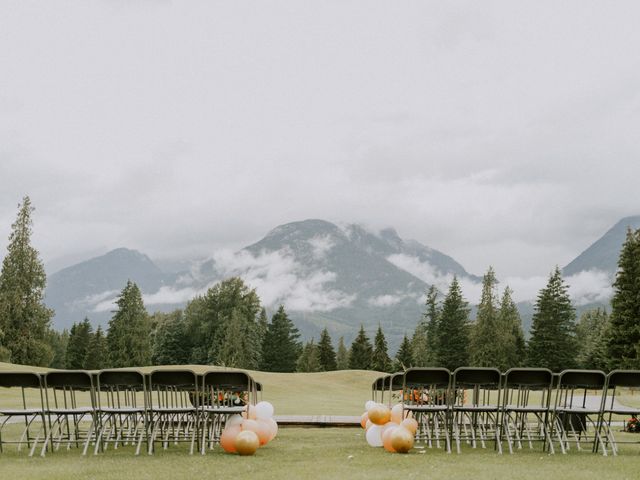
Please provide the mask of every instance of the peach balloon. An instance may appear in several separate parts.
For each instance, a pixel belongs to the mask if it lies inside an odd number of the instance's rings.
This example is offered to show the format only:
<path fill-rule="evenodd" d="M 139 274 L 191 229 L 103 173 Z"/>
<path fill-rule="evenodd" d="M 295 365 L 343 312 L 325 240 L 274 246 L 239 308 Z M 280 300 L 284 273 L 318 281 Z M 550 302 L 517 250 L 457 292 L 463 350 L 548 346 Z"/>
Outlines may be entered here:
<path fill-rule="evenodd" d="M 401 453 L 406 453 L 413 448 L 414 442 L 414 435 L 410 431 L 403 427 L 398 427 L 390 434 L 391 438 L 391 446 L 396 452 Z"/>
<path fill-rule="evenodd" d="M 235 442 L 237 435 L 241 432 L 241 428 L 238 424 L 234 426 L 230 426 L 225 428 L 222 433 L 220 439 L 220 444 L 224 451 L 228 453 L 236 453 Z"/>
<path fill-rule="evenodd" d="M 374 425 L 371 420 L 368 419 L 366 422 L 365 427 L 366 430 L 368 430 Z"/>
<path fill-rule="evenodd" d="M 248 430 L 244 430 L 239 432 L 235 440 L 235 447 L 238 453 L 243 456 L 248 455 L 253 455 L 259 446 L 259 440 L 258 436 L 255 432 Z"/>
<path fill-rule="evenodd" d="M 254 420 L 257 418 L 255 405 L 247 405 L 246 409 L 245 410 L 242 414 L 242 415 L 245 419 L 249 419 Z"/>
<path fill-rule="evenodd" d="M 391 436 L 395 430 L 398 426 L 394 423 L 390 422 L 383 427 L 382 437 L 384 449 L 394 454 L 396 451 L 391 444 Z"/>
<path fill-rule="evenodd" d="M 400 424 L 402 420 L 402 411 L 403 409 L 402 404 L 395 404 L 391 410 L 391 421 L 396 422 L 394 423 Z"/>
<path fill-rule="evenodd" d="M 401 422 L 401 426 L 402 426 L 408 430 L 415 436 L 416 433 L 418 428 L 418 422 L 413 418 L 406 418 Z"/>
<path fill-rule="evenodd" d="M 267 420 L 270 428 L 270 436 L 269 441 L 273 440 L 276 436 L 278 432 L 278 425 L 275 419 L 271 418 Z"/>
<path fill-rule="evenodd" d="M 368 413 L 369 420 L 373 423 L 377 425 L 383 425 L 387 423 L 390 419 L 391 415 L 389 408 L 383 405 L 376 405 L 369 410 Z"/>
<path fill-rule="evenodd" d="M 269 423 L 264 420 L 260 419 L 256 421 L 257 425 L 257 429 L 255 432 L 258 436 L 261 447 L 266 444 L 270 441 L 271 437 L 271 427 Z"/>
<path fill-rule="evenodd" d="M 363 413 L 361 417 L 361 421 L 360 423 L 362 427 L 362 428 L 366 428 L 366 424 L 368 420 L 368 413 L 366 412 L 364 413 Z"/>
<path fill-rule="evenodd" d="M 250 419 L 245 419 L 242 424 L 241 426 L 243 431 L 249 430 L 255 432 L 257 435 L 259 428 L 259 426 L 258 421 Z"/>

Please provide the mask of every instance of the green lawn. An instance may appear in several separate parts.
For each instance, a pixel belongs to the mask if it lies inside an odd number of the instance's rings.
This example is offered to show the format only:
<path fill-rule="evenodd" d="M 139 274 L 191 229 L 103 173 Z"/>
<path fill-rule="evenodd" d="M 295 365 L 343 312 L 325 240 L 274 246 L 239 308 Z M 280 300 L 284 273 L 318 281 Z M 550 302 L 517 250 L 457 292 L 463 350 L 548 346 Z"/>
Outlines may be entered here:
<path fill-rule="evenodd" d="M 184 447 L 174 447 L 151 456 L 134 457 L 130 448 L 108 451 L 105 455 L 81 457 L 77 450 L 55 452 L 44 458 L 28 458 L 24 453 L 7 452 L 0 457 L 1 477 L 8 479 L 57 479 L 80 478 L 105 479 L 133 478 L 137 480 L 167 478 L 236 478 L 245 475 L 260 479 L 279 479 L 302 475 L 306 480 L 334 478 L 364 479 L 391 478 L 454 479 L 458 478 L 489 479 L 502 478 L 529 479 L 580 479 L 592 478 L 617 480 L 637 479 L 640 468 L 640 450 L 636 447 L 627 447 L 619 457 L 604 457 L 587 452 L 550 456 L 538 451 L 523 450 L 514 454 L 497 455 L 492 449 L 480 450 L 464 449 L 462 454 L 447 454 L 441 450 L 415 449 L 405 455 L 387 453 L 383 449 L 368 447 L 361 429 L 320 428 L 316 429 L 287 428 L 281 430 L 276 440 L 261 449 L 252 457 L 242 457 L 223 453 L 219 447 L 204 456 L 190 456 Z"/>
<path fill-rule="evenodd" d="M 640 445 L 623 445 L 621 455 L 614 458 L 573 450 L 567 455 L 550 456 L 540 451 L 526 449 L 513 455 L 497 455 L 491 447 L 487 450 L 464 448 L 462 454 L 447 454 L 442 450 L 415 449 L 408 455 L 389 454 L 382 449 L 371 448 L 366 443 L 363 430 L 356 428 L 281 428 L 278 437 L 252 457 L 241 457 L 223 453 L 219 447 L 203 457 L 199 455 L 190 456 L 185 447 L 174 447 L 151 456 L 134 457 L 130 446 L 96 456 L 81 457 L 78 450 L 52 452 L 45 458 L 28 458 L 25 451 L 18 453 L 12 448 L 0 455 L 0 479 L 47 479 L 90 478 L 101 479 L 132 478 L 136 480 L 166 478 L 229 478 L 246 475 L 256 478 L 284 478 L 291 475 L 303 476 L 305 480 L 335 478 L 363 479 L 392 478 L 454 478 L 492 479 L 497 478 L 534 479 L 640 479 Z M 290 374 L 251 372 L 264 386 L 264 399 L 273 402 L 277 414 L 334 415 L 359 415 L 364 409 L 364 404 L 370 397 L 370 386 L 378 373 L 363 371 L 343 371 L 330 373 Z M 20 399 L 18 392 L 0 388 L 0 405 L 7 405 Z M 629 402 L 636 403 L 640 394 L 628 392 Z M 0 370 L 24 368 L 0 363 Z M 627 434 L 626 439 L 640 440 L 640 435 Z M 194 370 L 201 372 L 206 367 L 194 366 Z M 19 427 L 10 425 L 8 433 Z"/>

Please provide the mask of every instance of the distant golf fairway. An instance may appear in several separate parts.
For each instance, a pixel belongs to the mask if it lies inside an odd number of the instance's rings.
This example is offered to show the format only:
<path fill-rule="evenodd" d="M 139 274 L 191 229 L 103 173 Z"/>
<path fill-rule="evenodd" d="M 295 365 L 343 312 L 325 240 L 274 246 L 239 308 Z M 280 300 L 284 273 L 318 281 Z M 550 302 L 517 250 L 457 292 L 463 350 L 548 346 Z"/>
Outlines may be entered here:
<path fill-rule="evenodd" d="M 249 458 L 226 454 L 218 447 L 204 455 L 189 455 L 187 446 L 172 446 L 167 450 L 158 449 L 153 456 L 134 456 L 132 447 L 121 447 L 115 452 L 111 446 L 103 455 L 82 457 L 78 449 L 64 450 L 48 454 L 46 458 L 28 457 L 25 450 L 19 453 L 11 446 L 0 457 L 0 479 L 58 479 L 81 478 L 110 479 L 130 478 L 135 480 L 169 478 L 268 478 L 279 479 L 294 476 L 309 479 L 346 478 L 351 479 L 398 478 L 454 479 L 461 478 L 486 479 L 502 478 L 517 479 L 640 479 L 640 445 L 621 445 L 621 453 L 618 457 L 595 455 L 588 451 L 579 452 L 573 449 L 567 454 L 546 455 L 539 447 L 534 450 L 524 449 L 512 455 L 495 453 L 491 444 L 487 449 L 473 449 L 464 445 L 462 454 L 448 454 L 441 450 L 417 448 L 405 455 L 387 453 L 383 449 L 368 447 L 362 428 L 281 428 L 276 439 Z M 263 398 L 274 404 L 276 415 L 360 415 L 370 395 L 371 382 L 380 374 L 367 371 L 339 371 L 341 372 L 286 374 L 251 372 L 264 386 Z M 0 406 L 14 403 L 20 396 L 0 388 Z M 29 368 L 0 363 L 0 370 L 19 370 Z M 640 435 L 626 434 L 624 438 L 640 441 Z M 186 367 L 200 372 L 206 368 L 200 366 Z M 637 392 L 632 400 L 640 399 Z"/>

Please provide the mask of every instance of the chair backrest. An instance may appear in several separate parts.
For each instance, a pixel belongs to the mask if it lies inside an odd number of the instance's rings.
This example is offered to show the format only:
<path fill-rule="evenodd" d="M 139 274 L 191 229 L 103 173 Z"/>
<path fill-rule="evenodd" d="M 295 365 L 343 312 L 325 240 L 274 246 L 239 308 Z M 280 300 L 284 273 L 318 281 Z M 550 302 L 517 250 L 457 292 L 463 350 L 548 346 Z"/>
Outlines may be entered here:
<path fill-rule="evenodd" d="M 461 406 L 469 404 L 477 406 L 480 405 L 487 406 L 491 405 L 497 408 L 500 403 L 502 376 L 501 372 L 497 369 L 493 368 L 475 367 L 460 367 L 454 371 L 452 382 L 453 398 L 456 405 Z"/>
<path fill-rule="evenodd" d="M 510 406 L 519 406 L 517 407 L 532 406 L 547 411 L 550 405 L 553 386 L 553 374 L 550 369 L 540 368 L 511 368 L 505 374 L 503 380 L 502 392 L 503 404 L 505 407 Z M 537 393 L 531 396 L 531 392 Z"/>
<path fill-rule="evenodd" d="M 84 406 L 95 408 L 94 376 L 89 372 L 80 370 L 60 371 L 51 371 L 43 375 L 43 383 L 46 401 L 49 408 L 54 407 L 59 407 L 72 408 Z"/>
<path fill-rule="evenodd" d="M 252 401 L 255 396 L 257 389 L 253 380 L 246 372 L 238 371 L 213 370 L 205 373 L 202 377 L 202 387 L 200 393 L 200 404 L 211 406 L 241 406 Z"/>
<path fill-rule="evenodd" d="M 566 370 L 560 373 L 558 381 L 558 388 L 581 389 L 591 389 L 598 390 L 603 389 L 606 383 L 606 374 L 599 370 Z"/>
<path fill-rule="evenodd" d="M 148 401 L 150 408 L 157 407 L 182 408 L 198 406 L 198 396 L 199 388 L 197 375 L 192 370 L 178 369 L 174 370 L 166 369 L 161 370 L 155 370 L 150 373 L 147 381 L 149 390 Z"/>
<path fill-rule="evenodd" d="M 32 372 L 15 372 L 0 372 L 0 387 L 13 388 L 11 387 L 32 388 L 41 388 L 42 384 L 40 375 Z"/>
<path fill-rule="evenodd" d="M 403 404 L 436 405 L 450 405 L 451 400 L 450 396 L 451 378 L 451 373 L 447 368 L 411 368 L 405 371 L 403 377 Z"/>
<path fill-rule="evenodd" d="M 560 373 L 558 381 L 556 399 L 556 407 L 561 407 L 565 409 L 577 409 L 595 411 L 600 411 L 604 404 L 606 393 L 606 374 L 598 370 L 565 370 Z M 592 391 L 596 391 L 594 396 Z"/>
<path fill-rule="evenodd" d="M 634 387 L 632 388 L 640 387 L 640 370 L 613 370 L 608 375 L 607 382 L 608 388 L 623 387 Z"/>
<path fill-rule="evenodd" d="M 98 405 L 103 406 L 123 408 L 124 407 L 141 407 L 146 408 L 146 386 L 145 375 L 139 371 L 135 370 L 103 370 L 97 373 L 96 378 L 96 396 Z"/>

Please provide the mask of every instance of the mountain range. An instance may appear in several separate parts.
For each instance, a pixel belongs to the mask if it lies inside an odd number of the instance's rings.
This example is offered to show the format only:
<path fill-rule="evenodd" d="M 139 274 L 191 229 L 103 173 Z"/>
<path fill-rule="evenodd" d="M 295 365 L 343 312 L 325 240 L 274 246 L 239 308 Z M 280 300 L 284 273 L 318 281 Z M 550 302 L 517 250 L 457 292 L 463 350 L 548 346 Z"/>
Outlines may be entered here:
<path fill-rule="evenodd" d="M 333 338 L 344 336 L 349 343 L 362 323 L 370 333 L 380 324 L 384 330 L 392 350 L 399 344 L 404 334 L 412 332 L 423 311 L 425 292 L 432 283 L 444 292 L 455 274 L 463 283 L 477 285 L 482 279 L 467 272 L 462 265 L 446 254 L 415 241 L 402 239 L 391 227 L 375 233 L 357 224 L 339 225 L 315 219 L 290 223 L 274 228 L 261 240 L 238 251 L 218 251 L 208 260 L 194 262 L 189 270 L 174 272 L 163 271 L 148 256 L 134 250 L 121 248 L 65 268 L 49 276 L 45 302 L 55 310 L 54 326 L 60 329 L 69 327 L 86 316 L 95 324 L 105 325 L 112 314 L 114 300 L 129 279 L 137 283 L 143 292 L 148 311 L 168 311 L 182 307 L 193 297 L 224 278 L 240 276 L 257 291 L 267 309 L 272 311 L 283 303 L 305 338 L 317 337 L 322 328 L 327 327 Z M 640 228 L 640 216 L 624 218 L 563 269 L 565 277 L 598 270 L 613 278 L 619 251 L 628 227 Z M 530 322 L 532 302 L 519 303 L 526 329 Z"/>

